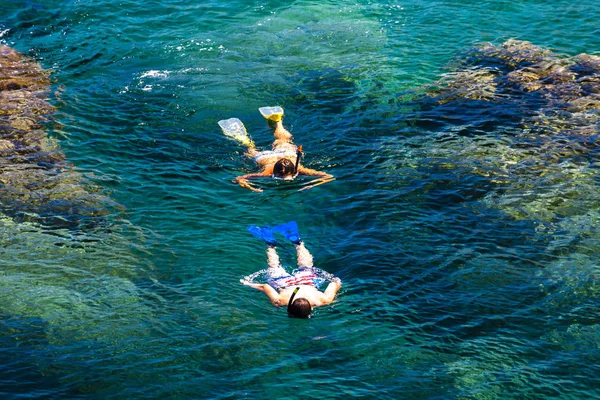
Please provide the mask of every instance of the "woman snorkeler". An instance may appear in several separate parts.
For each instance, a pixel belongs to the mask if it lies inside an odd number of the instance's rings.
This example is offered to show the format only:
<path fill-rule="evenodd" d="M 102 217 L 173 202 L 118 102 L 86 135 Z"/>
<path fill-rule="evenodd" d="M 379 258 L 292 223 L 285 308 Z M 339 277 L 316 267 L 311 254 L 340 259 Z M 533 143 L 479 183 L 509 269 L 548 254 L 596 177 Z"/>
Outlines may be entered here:
<path fill-rule="evenodd" d="M 282 121 L 284 111 L 280 106 L 258 108 L 262 115 L 267 119 L 267 123 L 274 130 L 274 139 L 271 150 L 258 151 L 240 119 L 234 118 L 217 122 L 225 135 L 239 142 L 247 147 L 246 155 L 254 160 L 261 169 L 260 172 L 238 176 L 235 180 L 240 186 L 261 193 L 263 190 L 252 185 L 249 180 L 270 177 L 283 180 L 293 180 L 299 175 L 317 176 L 318 178 L 305 184 L 300 190 L 308 189 L 335 180 L 333 176 L 327 173 L 307 168 L 299 164 L 302 153 L 302 146 L 297 146 L 293 143 L 291 133 L 284 128 Z"/>

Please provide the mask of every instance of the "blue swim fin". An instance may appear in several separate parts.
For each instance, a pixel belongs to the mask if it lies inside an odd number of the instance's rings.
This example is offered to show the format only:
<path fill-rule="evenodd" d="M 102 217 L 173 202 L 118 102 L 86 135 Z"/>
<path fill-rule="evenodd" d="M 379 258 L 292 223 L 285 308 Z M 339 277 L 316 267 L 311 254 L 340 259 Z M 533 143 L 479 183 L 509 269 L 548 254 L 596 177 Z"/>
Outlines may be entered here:
<path fill-rule="evenodd" d="M 295 244 L 300 244 L 301 240 L 300 236 L 299 236 L 297 223 L 295 221 L 292 221 L 276 226 L 270 229 L 274 232 L 280 233 L 284 235 L 290 241 Z"/>
<path fill-rule="evenodd" d="M 276 246 L 277 242 L 275 237 L 270 227 L 260 227 L 252 225 L 247 228 L 250 233 L 254 236 L 262 240 L 266 243 L 271 246 Z"/>

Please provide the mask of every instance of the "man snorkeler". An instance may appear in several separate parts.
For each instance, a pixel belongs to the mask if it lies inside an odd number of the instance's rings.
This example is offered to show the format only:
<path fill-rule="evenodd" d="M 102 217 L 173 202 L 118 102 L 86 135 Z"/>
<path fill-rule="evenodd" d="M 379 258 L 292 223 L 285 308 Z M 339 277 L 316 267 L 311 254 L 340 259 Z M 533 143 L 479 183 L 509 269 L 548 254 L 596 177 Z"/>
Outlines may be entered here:
<path fill-rule="evenodd" d="M 333 302 L 337 293 L 342 285 L 341 280 L 336 277 L 329 278 L 330 283 L 322 293 L 318 287 L 319 281 L 324 279 L 318 277 L 313 264 L 313 257 L 306 248 L 298 233 L 296 222 L 292 221 L 272 228 L 252 226 L 248 227 L 250 233 L 268 244 L 267 255 L 268 264 L 266 285 L 253 283 L 246 279 L 240 279 L 241 283 L 263 292 L 267 295 L 274 306 L 278 307 L 287 305 L 287 312 L 290 317 L 305 318 L 310 318 L 313 307 L 328 305 Z M 296 246 L 298 268 L 291 275 L 282 267 L 276 249 L 277 242 L 274 233 L 281 233 Z"/>
<path fill-rule="evenodd" d="M 258 172 L 239 176 L 235 180 L 240 186 L 256 192 L 262 192 L 263 190 L 252 185 L 249 180 L 268 177 L 284 180 L 293 180 L 299 175 L 305 175 L 318 177 L 299 190 L 308 189 L 335 179 L 332 175 L 304 167 L 300 163 L 302 152 L 302 146 L 297 146 L 293 143 L 291 133 L 283 125 L 282 120 L 284 112 L 280 106 L 258 108 L 262 115 L 267 119 L 267 123 L 274 130 L 274 140 L 272 144 L 272 150 L 258 151 L 242 123 L 237 117 L 219 121 L 219 125 L 225 135 L 239 142 L 247 147 L 247 156 L 253 159 L 262 170 Z"/>

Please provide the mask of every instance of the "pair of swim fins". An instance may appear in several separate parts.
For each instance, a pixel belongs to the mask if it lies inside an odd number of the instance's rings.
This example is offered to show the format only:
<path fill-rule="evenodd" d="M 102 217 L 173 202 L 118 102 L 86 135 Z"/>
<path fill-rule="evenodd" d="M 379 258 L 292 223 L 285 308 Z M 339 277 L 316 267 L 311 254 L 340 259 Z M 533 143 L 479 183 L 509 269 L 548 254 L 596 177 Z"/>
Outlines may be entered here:
<path fill-rule="evenodd" d="M 260 227 L 252 225 L 248 227 L 248 231 L 254 236 L 262 240 L 270 246 L 275 246 L 278 244 L 274 233 L 280 233 L 290 241 L 295 244 L 300 244 L 301 240 L 298 231 L 298 227 L 296 221 L 291 221 L 281 225 L 270 227 Z"/>
<path fill-rule="evenodd" d="M 302 242 L 298 232 L 298 227 L 296 221 L 291 221 L 284 224 L 273 227 L 267 227 L 249 226 L 248 231 L 254 236 L 262 240 L 273 247 L 277 244 L 275 233 L 279 233 L 295 244 Z M 222 130 L 224 135 L 233 139 L 247 146 L 254 146 L 254 143 L 248 134 L 244 125 L 238 118 L 232 118 L 225 120 L 220 120 L 218 123 Z M 285 112 L 282 107 L 276 106 L 274 107 L 262 107 L 258 110 L 268 121 L 277 122 L 281 121 Z"/>
<path fill-rule="evenodd" d="M 243 145 L 250 147 L 254 147 L 254 142 L 253 142 L 241 120 L 237 118 L 229 118 L 231 119 L 221 120 L 218 123 L 222 130 L 224 135 L 232 139 L 237 141 Z M 269 121 L 277 122 L 282 120 L 284 112 L 282 107 L 276 106 L 274 107 L 263 107 L 259 108 L 260 113 Z"/>

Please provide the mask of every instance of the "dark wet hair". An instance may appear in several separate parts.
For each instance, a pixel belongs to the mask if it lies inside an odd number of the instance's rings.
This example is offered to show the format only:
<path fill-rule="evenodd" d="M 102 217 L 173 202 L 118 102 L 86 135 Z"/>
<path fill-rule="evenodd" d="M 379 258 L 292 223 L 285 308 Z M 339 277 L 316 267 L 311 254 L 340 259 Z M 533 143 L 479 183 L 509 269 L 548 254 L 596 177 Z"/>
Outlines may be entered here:
<path fill-rule="evenodd" d="M 310 303 L 307 299 L 303 298 L 298 298 L 288 305 L 288 314 L 290 317 L 303 318 L 310 318 L 312 309 Z"/>
<path fill-rule="evenodd" d="M 290 160 L 286 158 L 282 158 L 276 162 L 273 168 L 273 176 L 280 178 L 284 178 L 290 175 L 295 175 L 295 165 Z"/>

